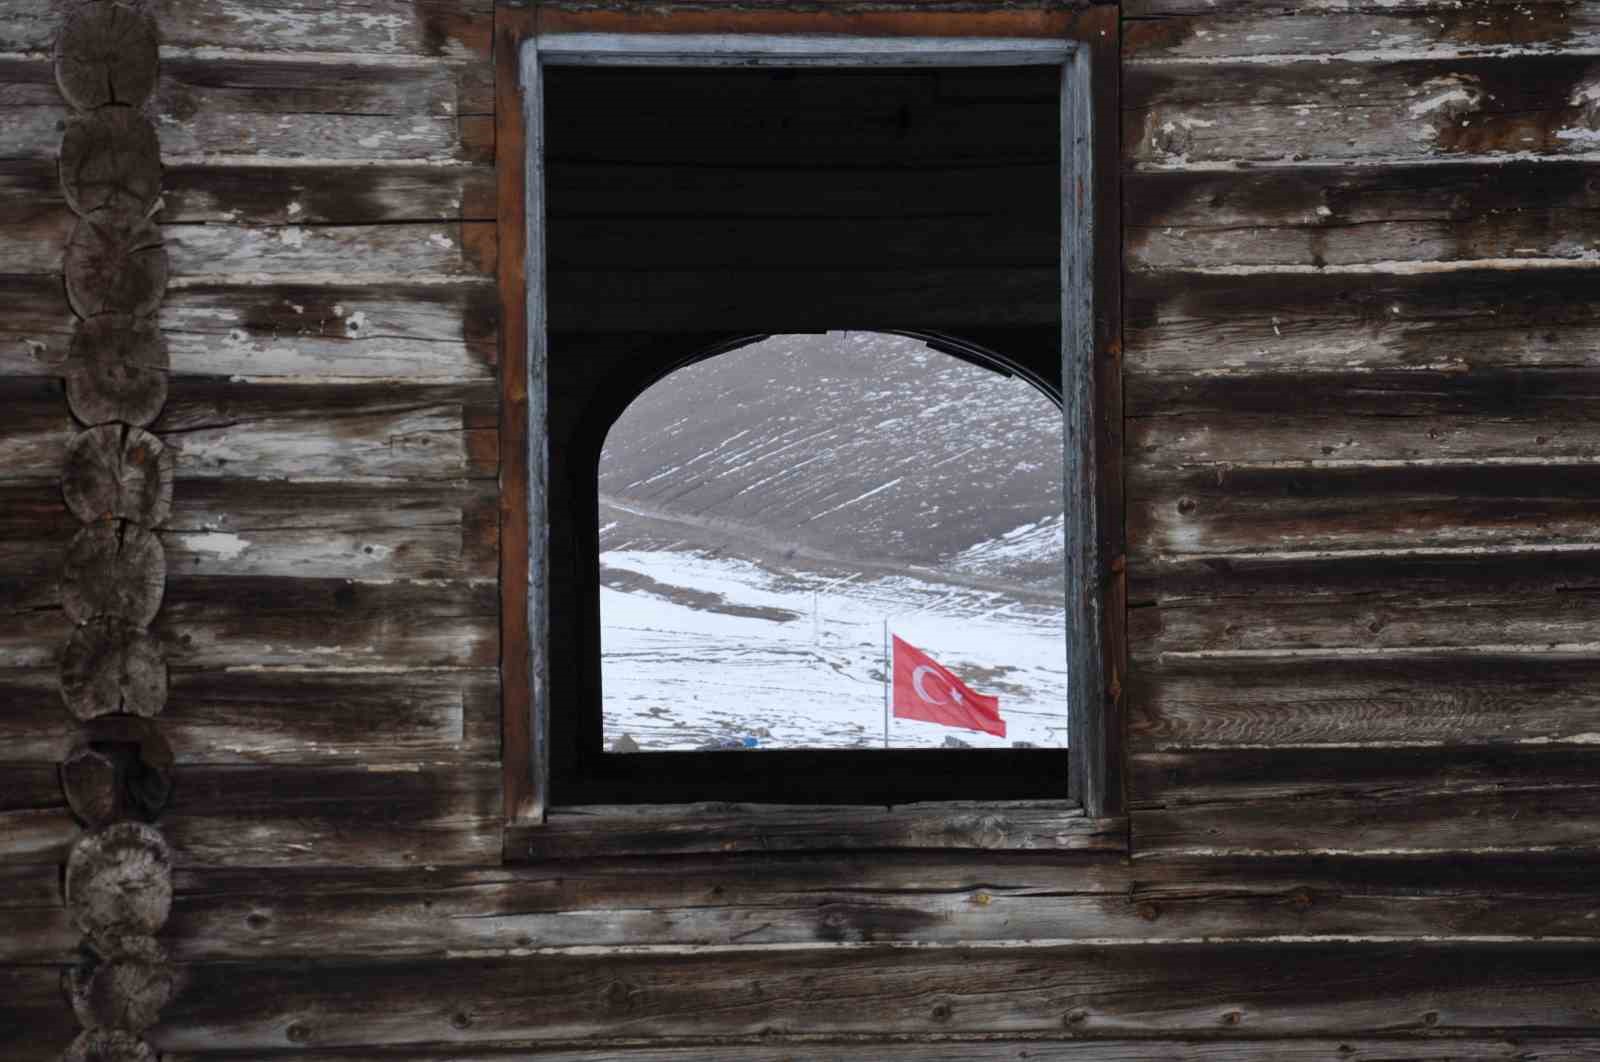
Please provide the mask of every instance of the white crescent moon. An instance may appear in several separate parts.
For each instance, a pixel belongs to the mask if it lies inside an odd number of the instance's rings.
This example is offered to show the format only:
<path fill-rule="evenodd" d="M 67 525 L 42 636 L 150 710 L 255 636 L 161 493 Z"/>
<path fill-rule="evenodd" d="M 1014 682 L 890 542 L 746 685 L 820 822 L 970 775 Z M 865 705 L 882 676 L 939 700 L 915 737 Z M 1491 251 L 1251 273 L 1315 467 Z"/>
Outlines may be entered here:
<path fill-rule="evenodd" d="M 919 665 L 913 670 L 912 681 L 915 692 L 924 702 L 935 705 L 947 704 L 951 702 L 944 699 L 936 700 L 929 695 L 923 685 L 924 675 L 933 674 L 933 669 L 925 665 Z"/>

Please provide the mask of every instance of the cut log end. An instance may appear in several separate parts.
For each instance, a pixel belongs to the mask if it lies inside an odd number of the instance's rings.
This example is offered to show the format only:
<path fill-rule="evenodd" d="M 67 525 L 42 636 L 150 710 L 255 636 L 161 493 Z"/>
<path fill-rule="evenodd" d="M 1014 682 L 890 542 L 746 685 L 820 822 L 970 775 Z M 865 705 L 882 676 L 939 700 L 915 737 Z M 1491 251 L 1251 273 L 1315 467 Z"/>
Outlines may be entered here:
<path fill-rule="evenodd" d="M 127 225 L 126 218 L 91 218 L 80 219 L 65 247 L 64 268 L 68 298 L 73 310 L 85 319 L 110 312 L 145 316 L 154 312 L 164 294 L 169 266 L 159 227 L 146 218 Z"/>
<path fill-rule="evenodd" d="M 109 716 L 91 721 L 87 728 L 90 736 L 72 749 L 59 768 L 64 794 L 75 816 L 88 827 L 97 828 L 128 819 L 153 821 L 166 806 L 172 791 L 172 750 L 152 721 L 130 716 Z"/>
<path fill-rule="evenodd" d="M 143 527 L 158 527 L 170 515 L 174 458 L 157 437 L 139 428 L 125 428 L 117 423 L 92 427 L 74 437 L 69 443 L 63 476 L 63 496 L 70 511 L 85 524 L 107 519 L 128 520 Z"/>
<path fill-rule="evenodd" d="M 60 670 L 60 686 L 67 708 L 79 719 L 86 720 L 121 712 L 149 718 L 159 714 L 166 704 L 168 682 L 167 665 L 159 643 L 146 631 L 120 620 L 103 618 L 92 621 L 74 631 L 63 655 Z"/>
<path fill-rule="evenodd" d="M 70 916 L 83 933 L 100 942 L 154 934 L 168 921 L 173 893 L 172 857 L 167 845 L 157 829 L 140 823 L 119 823 L 84 836 L 71 851 L 65 877 L 65 899 Z"/>
<path fill-rule="evenodd" d="M 159 609 L 166 579 L 166 561 L 163 546 L 155 534 L 139 525 L 100 520 L 81 529 L 68 546 L 61 584 L 63 608 L 69 618 L 79 625 L 101 616 L 117 618 L 139 626 L 149 625 Z"/>
<path fill-rule="evenodd" d="M 128 227 L 149 215 L 159 194 L 162 174 L 157 133 L 152 122 L 140 112 L 128 107 L 107 107 L 69 121 L 62 143 L 59 164 L 60 183 L 68 206 L 78 215 Z"/>
<path fill-rule="evenodd" d="M 157 1056 L 150 1044 L 131 1034 L 119 1030 L 98 1029 L 83 1031 L 62 1054 L 62 1062 L 157 1062 Z"/>
<path fill-rule="evenodd" d="M 158 68 L 158 35 L 154 18 L 148 14 L 108 0 L 96 0 L 79 7 L 68 16 L 57 40 L 55 60 L 56 79 L 61 92 L 69 104 L 83 112 L 114 103 L 138 108 L 148 100 L 156 87 Z"/>
<path fill-rule="evenodd" d="M 156 419 L 167 400 L 170 359 L 162 336 L 154 320 L 111 313 L 78 322 L 65 375 L 68 403 L 75 417 L 86 424 L 95 425 L 118 421 L 142 427 Z"/>
<path fill-rule="evenodd" d="M 114 1029 L 137 1034 L 153 1025 L 174 993 L 177 980 L 176 971 L 157 943 L 148 936 L 118 938 L 108 954 L 87 950 L 78 964 L 68 970 L 65 976 L 65 988 L 74 1011 L 83 1027 L 91 1029 Z"/>

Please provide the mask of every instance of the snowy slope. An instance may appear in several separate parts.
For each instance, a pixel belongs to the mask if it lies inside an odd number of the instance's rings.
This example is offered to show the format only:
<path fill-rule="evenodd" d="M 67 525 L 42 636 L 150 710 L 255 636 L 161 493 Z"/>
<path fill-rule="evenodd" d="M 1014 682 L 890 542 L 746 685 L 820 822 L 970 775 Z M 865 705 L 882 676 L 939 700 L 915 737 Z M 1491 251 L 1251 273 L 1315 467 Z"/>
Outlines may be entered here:
<path fill-rule="evenodd" d="M 912 721 L 892 721 L 889 740 L 894 747 L 936 747 L 952 736 L 974 746 L 1066 744 L 1063 614 L 1061 606 L 1060 414 L 1028 385 L 942 355 L 904 337 L 854 333 L 776 337 L 675 373 L 636 401 L 613 429 L 600 463 L 604 730 L 608 747 L 693 748 L 737 741 L 762 747 L 881 747 L 884 740 L 884 626 L 933 655 L 979 691 L 1000 696 L 1006 739 Z"/>

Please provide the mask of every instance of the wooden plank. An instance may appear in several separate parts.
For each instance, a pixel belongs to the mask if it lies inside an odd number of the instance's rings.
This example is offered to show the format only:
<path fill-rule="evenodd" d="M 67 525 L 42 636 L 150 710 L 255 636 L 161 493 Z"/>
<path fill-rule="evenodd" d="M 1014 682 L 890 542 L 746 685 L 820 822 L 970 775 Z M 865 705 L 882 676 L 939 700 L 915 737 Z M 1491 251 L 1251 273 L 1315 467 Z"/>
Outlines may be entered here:
<path fill-rule="evenodd" d="M 551 267 L 597 271 L 606 269 L 831 268 L 863 269 L 922 268 L 934 265 L 1052 266 L 1059 258 L 1059 230 L 1040 225 L 1040 215 L 984 213 L 980 205 L 970 215 L 909 218 L 788 218 L 648 218 L 587 215 L 571 219 L 550 218 Z M 558 203 L 560 188 L 551 188 L 551 205 Z"/>
<path fill-rule="evenodd" d="M 329 388 L 180 379 L 171 390 L 167 404 L 152 429 L 176 454 L 178 478 L 319 479 L 456 479 L 493 477 L 497 469 L 496 411 L 489 385 L 437 388 L 392 385 L 383 388 L 351 386 Z"/>
<path fill-rule="evenodd" d="M 289 0 L 263 12 L 222 0 L 170 0 L 162 6 L 160 23 L 163 43 L 172 48 L 225 48 L 299 55 L 320 52 L 349 53 L 461 61 L 480 59 L 487 53 L 493 13 L 493 0 L 422 0 L 398 8 L 381 0 L 341 0 L 335 7 L 308 0 Z"/>
<path fill-rule="evenodd" d="M 400 667 L 382 672 L 332 669 L 315 670 L 173 671 L 160 729 L 180 765 L 271 763 L 297 765 L 327 763 L 382 764 L 490 759 L 498 754 L 498 681 L 493 670 L 414 671 Z M 0 695 L 7 705 L 7 756 L 12 760 L 54 765 L 82 735 L 81 727 L 63 709 L 55 671 L 0 671 Z"/>
<path fill-rule="evenodd" d="M 461 119 L 491 113 L 492 105 L 473 66 L 350 63 L 334 64 L 307 59 L 264 61 L 230 57 L 227 61 L 171 57 L 162 62 L 162 80 L 154 105 L 159 116 L 163 154 L 168 157 L 253 155 L 324 160 L 445 160 L 482 161 L 493 144 L 476 142 L 475 127 Z"/>
<path fill-rule="evenodd" d="M 44 863 L 0 867 L 0 892 L 5 898 L 0 901 L 0 965 L 45 963 L 63 966 L 71 964 L 81 933 L 69 918 L 62 898 L 59 866 Z"/>
<path fill-rule="evenodd" d="M 497 559 L 494 490 L 492 484 L 299 483 L 284 481 L 189 480 L 176 493 L 174 513 L 161 533 L 173 573 L 206 576 L 242 575 L 358 579 L 370 581 L 492 579 Z M 79 525 L 66 508 L 54 483 L 0 486 L 0 580 L 6 609 L 55 608 L 61 556 Z"/>
<path fill-rule="evenodd" d="M 1215 268 L 1231 266 L 1349 266 L 1362 263 L 1436 262 L 1505 259 L 1584 259 L 1600 238 L 1600 217 L 1593 188 L 1597 171 L 1593 162 L 1528 162 L 1493 165 L 1454 163 L 1404 167 L 1304 167 L 1260 173 L 1167 172 L 1130 175 L 1126 211 L 1128 265 L 1135 270 Z"/>
<path fill-rule="evenodd" d="M 1264 13 L 1262 4 L 1233 2 L 1205 6 L 1204 14 L 1130 19 L 1124 33 L 1123 58 L 1128 65 L 1226 59 L 1276 59 L 1305 62 L 1352 53 L 1367 61 L 1401 58 L 1452 58 L 1468 54 L 1521 54 L 1531 51 L 1594 51 L 1600 44 L 1600 18 L 1586 5 L 1561 2 L 1539 2 L 1516 5 L 1491 2 L 1476 4 L 1471 12 L 1441 4 L 1422 4 L 1409 0 L 1380 4 L 1340 3 L 1336 13 L 1323 3 L 1271 4 L 1276 10 Z M 1143 13 L 1156 6 L 1177 10 L 1182 0 L 1139 0 L 1124 10 Z"/>
<path fill-rule="evenodd" d="M 1188 557 L 1141 561 L 1134 569 L 1133 598 L 1137 603 L 1255 599 L 1267 602 L 1337 595 L 1439 595 L 1451 593 L 1549 596 L 1557 593 L 1600 589 L 1600 551 L 1577 548 L 1532 552 L 1420 551 L 1341 557 L 1320 555 Z"/>
<path fill-rule="evenodd" d="M 1173 653 L 1229 655 L 1268 651 L 1456 649 L 1478 647 L 1592 651 L 1596 622 L 1600 620 L 1600 593 L 1578 591 L 1548 595 L 1476 595 L 1465 589 L 1445 596 L 1388 595 L 1355 599 L 1324 596 L 1300 602 L 1260 599 L 1172 605 L 1139 610 L 1130 630 L 1138 657 L 1146 662 Z"/>
<path fill-rule="evenodd" d="M 1137 754 L 1132 760 L 1135 850 L 1140 856 L 1246 854 L 1489 852 L 1535 850 L 1594 851 L 1600 796 L 1592 771 L 1593 752 L 1585 748 L 1469 747 L 1440 748 L 1314 749 L 1241 749 Z"/>
<path fill-rule="evenodd" d="M 369 667 L 493 667 L 498 619 L 494 584 L 450 582 L 358 582 L 350 579 L 243 576 L 190 576 L 173 573 L 152 631 L 174 668 L 202 668 L 286 665 L 317 667 L 344 666 L 356 662 Z M 73 624 L 57 609 L 23 605 L 27 624 L 11 623 L 0 628 L 0 659 L 10 668 L 54 668 Z M 49 586 L 33 594 L 51 594 Z"/>
<path fill-rule="evenodd" d="M 63 1050 L 79 1032 L 77 1019 L 63 997 L 60 968 L 54 965 L 38 966 L 0 965 L 0 1042 L 5 1042 L 8 1056 L 18 1062 L 44 1062 L 59 1059 Z"/>
<path fill-rule="evenodd" d="M 1357 14 L 1378 15 L 1427 14 L 1439 17 L 1463 13 L 1445 0 L 1270 0 L 1226 0 L 1225 4 L 1214 4 L 1206 0 L 1133 0 L 1122 12 L 1127 19 L 1149 19 L 1188 15 L 1235 16 L 1296 14 L 1346 16 Z M 1517 0 L 1484 0 L 1477 12 L 1481 21 L 1494 26 L 1494 19 L 1506 19 L 1514 12 L 1536 6 Z"/>
<path fill-rule="evenodd" d="M 1017 951 L 879 948 L 787 951 L 779 962 L 764 953 L 655 954 L 352 964 L 232 964 L 227 979 L 191 971 L 191 983 L 151 1035 L 161 1051 L 247 1049 L 291 1043 L 306 1047 L 421 1042 L 461 1043 L 599 1037 L 963 1032 L 1112 1034 L 1124 1031 L 1318 1035 L 1414 1029 L 1583 1030 L 1592 1024 L 1592 994 L 1600 975 L 1593 946 L 1253 945 L 1045 948 Z"/>
<path fill-rule="evenodd" d="M 0 856 L 7 865 L 40 863 L 63 864 L 68 849 L 82 832 L 68 810 L 54 763 L 46 765 L 7 762 L 0 766 Z"/>
<path fill-rule="evenodd" d="M 166 0 L 157 13 L 162 42 L 170 51 L 215 48 L 253 52 L 296 54 L 323 52 L 381 55 L 459 62 L 481 56 L 486 50 L 493 5 L 489 0 L 424 0 L 398 9 L 383 0 L 342 0 L 334 7 L 306 0 L 288 0 L 265 12 L 224 0 Z M 49 52 L 61 15 L 49 0 L 0 0 L 0 52 Z"/>
<path fill-rule="evenodd" d="M 787 1062 L 822 1055 L 835 1062 L 1138 1062 L 1354 1062 L 1591 1062 L 1600 1057 L 1600 1038 L 1517 1036 L 1490 1039 L 1401 1037 L 1384 1038 L 1344 1037 L 1335 1040 L 1311 1038 L 1259 1040 L 1175 1039 L 1095 1040 L 901 1038 L 896 1040 L 769 1037 L 713 1043 L 698 1040 L 690 1046 L 640 1046 L 624 1043 L 539 1049 L 531 1056 L 527 1048 L 407 1048 L 405 1062 L 507 1062 L 534 1057 L 544 1062 Z M 393 1051 L 356 1049 L 257 1055 L 269 1059 L 292 1057 L 300 1062 L 396 1062 Z M 189 1062 L 222 1057 L 200 1050 L 164 1054 L 170 1062 Z"/>
<path fill-rule="evenodd" d="M 52 160 L 59 152 L 63 124 L 70 112 L 61 98 L 55 83 L 54 64 L 48 54 L 25 57 L 6 56 L 0 59 L 0 160 Z"/>
<path fill-rule="evenodd" d="M 1498 368 L 1594 368 L 1600 335 L 1589 296 L 1596 276 L 1587 268 L 1518 268 L 1499 262 L 1493 267 L 1438 272 L 1298 275 L 1129 274 L 1126 363 L 1130 376 L 1151 373 L 1235 374 L 1412 370 L 1465 373 Z"/>
<path fill-rule="evenodd" d="M 1302 657 L 1250 660 L 1233 658 L 1148 662 L 1133 672 L 1130 695 L 1130 741 L 1133 748 L 1146 751 L 1192 747 L 1439 744 L 1547 744 L 1600 742 L 1600 668 L 1584 656 L 1453 654 L 1396 658 Z"/>
<path fill-rule="evenodd" d="M 1076 803 L 1037 801 L 1016 801 L 992 804 L 910 804 L 896 808 L 812 805 L 739 805 L 709 804 L 557 807 L 550 810 L 545 823 L 508 831 L 506 858 L 519 861 L 621 855 L 824 849 L 940 848 L 985 849 L 1119 850 L 1123 845 L 1123 821 L 1086 818 Z"/>
<path fill-rule="evenodd" d="M 152 429 L 175 454 L 177 478 L 465 479 L 494 477 L 497 467 L 496 413 L 492 388 L 484 384 L 461 387 L 314 387 L 228 383 L 214 378 L 178 379 L 170 389 L 168 401 Z M 10 412 L 9 430 L 0 441 L 0 480 L 57 480 L 76 427 L 67 410 L 59 377 L 0 377 L 0 400 Z"/>
<path fill-rule="evenodd" d="M 492 221 L 496 211 L 492 168 L 483 164 L 366 166 L 294 165 L 252 166 L 197 163 L 166 167 L 162 178 L 163 220 L 169 224 L 227 222 L 243 225 L 373 224 L 424 220 Z"/>
<path fill-rule="evenodd" d="M 494 287 L 487 283 L 415 284 L 395 275 L 394 281 L 346 284 L 335 278 L 301 278 L 303 282 L 243 287 L 227 282 L 203 282 L 168 292 L 159 315 L 170 346 L 174 373 L 291 378 L 291 383 L 324 377 L 444 382 L 492 379 L 494 375 L 496 318 Z"/>
<path fill-rule="evenodd" d="M 926 166 L 907 173 L 903 167 L 856 166 L 833 168 L 730 163 L 691 167 L 601 160 L 563 160 L 551 173 L 549 213 L 556 219 L 604 216 L 635 220 L 654 217 L 742 219 L 847 218 L 908 218 L 950 215 L 952 203 L 987 213 L 1058 213 L 1058 195 L 1048 182 L 1060 172 L 1056 159 L 1011 165 L 989 160 L 964 166 Z M 896 193 L 888 200 L 882 190 L 892 183 Z"/>
<path fill-rule="evenodd" d="M 494 863 L 500 850 L 498 764 L 384 764 L 369 767 L 287 766 L 255 767 L 187 766 L 160 825 L 179 866 L 408 866 Z"/>
<path fill-rule="evenodd" d="M 825 331 L 832 329 L 891 329 L 906 321 L 919 321 L 919 327 L 952 329 L 1056 324 L 1059 318 L 1059 272 L 1054 266 L 962 269 L 835 270 L 823 276 L 814 271 L 691 270 L 635 274 L 604 271 L 563 270 L 550 275 L 551 330 L 555 332 L 650 331 L 695 331 L 712 319 L 731 332 Z M 808 293 L 803 303 L 793 298 L 795 289 Z"/>
<path fill-rule="evenodd" d="M 940 165 L 1047 163 L 1053 161 L 1059 112 L 1059 73 L 1050 66 L 1035 67 L 784 71 L 587 68 L 552 68 L 546 75 L 546 147 L 553 177 L 565 163 L 627 160 L 658 164 L 747 165 L 752 158 L 789 167 Z"/>
<path fill-rule="evenodd" d="M 1404 160 L 1529 153 L 1567 157 L 1587 152 L 1596 127 L 1581 95 L 1592 82 L 1591 59 L 1586 55 L 1548 54 L 1484 59 L 1469 58 L 1372 63 L 1340 59 L 1322 63 L 1184 63 L 1129 67 L 1125 75 L 1123 140 L 1129 164 L 1182 169 L 1199 163 Z"/>
<path fill-rule="evenodd" d="M 533 439 L 544 419 L 545 403 L 535 397 L 545 378 L 533 355 L 536 342 L 544 350 L 546 322 L 527 296 L 529 284 L 543 284 L 543 272 L 529 276 L 529 223 L 541 224 L 541 208 L 532 197 L 527 121 L 539 113 L 526 94 L 537 87 L 534 78 L 524 83 L 523 41 L 536 33 L 539 8 L 505 11 L 497 19 L 494 53 L 496 96 L 496 147 L 498 282 L 500 393 L 500 654 L 502 677 L 502 778 L 504 822 L 542 823 L 548 803 L 549 771 L 548 728 L 544 724 L 547 668 L 543 626 L 533 621 L 540 607 L 535 598 L 546 552 L 543 528 L 535 539 L 534 507 L 546 481 L 543 461 L 535 469 Z"/>
<path fill-rule="evenodd" d="M 484 277 L 494 272 L 492 226 L 487 222 L 424 221 L 367 225 L 344 223 L 334 225 L 296 224 L 261 226 L 214 223 L 174 224 L 164 217 L 162 231 L 174 278 L 247 275 L 254 284 L 301 276 L 356 271 L 366 276 L 424 274 L 440 277 Z"/>
<path fill-rule="evenodd" d="M 305 483 L 215 480 L 189 480 L 177 492 L 173 514 L 162 533 L 172 573 L 201 576 L 278 576 L 298 578 L 350 578 L 381 582 L 402 579 L 449 580 L 492 580 L 497 560 L 496 495 L 492 484 Z"/>
<path fill-rule="evenodd" d="M 5 283 L 0 285 L 0 374 L 34 376 L 58 372 L 66 359 L 75 318 L 67 304 L 64 287 L 59 276 L 8 276 Z"/>
<path fill-rule="evenodd" d="M 0 160 L 0 272 L 9 275 L 36 273 L 58 274 L 62 268 L 63 249 L 77 220 L 66 207 L 54 159 Z"/>
<path fill-rule="evenodd" d="M 67 445 L 77 432 L 66 404 L 64 387 L 59 377 L 33 376 L 0 378 L 0 399 L 8 413 L 6 430 L 0 437 L 0 481 L 41 482 L 59 479 L 66 460 Z"/>
<path fill-rule="evenodd" d="M 925 852 L 863 856 L 679 857 L 666 866 L 636 862 L 505 868 L 193 870 L 181 873 L 167 939 L 175 957 L 188 961 L 357 960 L 526 954 L 530 949 L 677 947 L 761 948 L 871 943 L 925 946 L 1083 941 L 1108 946 L 1203 940 L 1299 938 L 1458 940 L 1530 936 L 1583 940 L 1600 935 L 1591 914 L 1594 858 L 1440 860 L 1244 860 L 1127 864 L 1086 854 L 1068 863 L 1033 852 L 974 858 L 970 852 L 935 862 Z"/>
<path fill-rule="evenodd" d="M 1129 477 L 1129 534 L 1139 556 L 1294 550 L 1418 550 L 1458 547 L 1561 545 L 1595 541 L 1597 510 L 1595 465 L 1549 465 L 1520 466 L 1423 465 L 1392 467 L 1244 469 L 1166 473 L 1135 471 Z"/>
<path fill-rule="evenodd" d="M 1179 467 L 1224 464 L 1445 460 L 1544 461 L 1563 458 L 1592 459 L 1600 451 L 1600 376 L 1583 370 L 1489 370 L 1483 371 L 1283 374 L 1221 378 L 1168 375 L 1134 377 L 1130 399 L 1138 412 L 1128 421 L 1128 453 L 1145 467 Z"/>
<path fill-rule="evenodd" d="M 198 577 L 174 575 L 169 581 L 161 613 L 152 627 L 174 667 L 207 668 L 247 665 L 339 665 L 356 661 L 369 666 L 444 667 L 487 667 L 496 664 L 497 610 L 495 587 L 481 584 L 399 582 L 390 584 L 357 583 L 349 580 L 258 577 Z"/>

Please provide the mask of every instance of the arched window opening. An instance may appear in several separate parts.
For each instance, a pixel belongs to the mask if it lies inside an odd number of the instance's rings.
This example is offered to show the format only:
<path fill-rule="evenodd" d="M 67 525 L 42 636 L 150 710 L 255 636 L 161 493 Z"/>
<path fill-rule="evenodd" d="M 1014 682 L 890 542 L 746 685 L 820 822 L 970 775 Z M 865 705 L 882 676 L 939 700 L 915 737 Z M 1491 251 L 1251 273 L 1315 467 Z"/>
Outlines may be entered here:
<path fill-rule="evenodd" d="M 1026 380 L 937 351 L 914 337 L 873 332 L 776 335 L 680 368 L 641 394 L 611 426 L 598 465 L 602 732 L 605 750 L 615 752 L 712 749 L 1061 748 L 1069 741 L 1063 572 L 1062 415 L 1054 401 Z"/>

